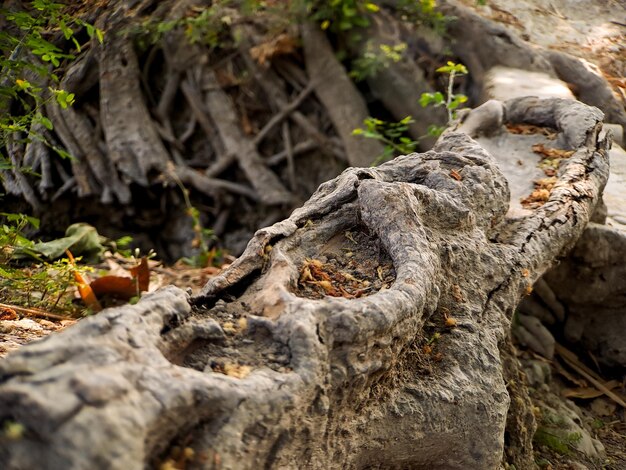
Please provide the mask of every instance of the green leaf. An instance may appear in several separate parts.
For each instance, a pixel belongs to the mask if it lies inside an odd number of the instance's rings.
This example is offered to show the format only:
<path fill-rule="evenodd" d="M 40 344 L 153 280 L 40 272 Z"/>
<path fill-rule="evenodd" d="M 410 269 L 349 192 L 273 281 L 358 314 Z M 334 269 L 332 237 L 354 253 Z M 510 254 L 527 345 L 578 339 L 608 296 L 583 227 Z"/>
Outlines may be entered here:
<path fill-rule="evenodd" d="M 40 113 L 36 113 L 34 117 L 34 120 L 39 123 L 43 125 L 46 129 L 51 130 L 53 129 L 53 124 L 48 118 L 44 116 Z"/>
<path fill-rule="evenodd" d="M 104 32 L 98 28 L 95 28 L 95 32 L 97 39 L 101 45 L 102 43 L 103 45 L 104 37 Z"/>
<path fill-rule="evenodd" d="M 72 38 L 71 39 L 75 46 L 78 52 L 80 53 L 82 49 L 76 38 L 72 36 Z"/>
<path fill-rule="evenodd" d="M 69 226 L 66 231 L 66 237 L 46 242 L 42 242 L 34 244 L 32 249 L 49 259 L 55 259 L 64 256 L 66 250 L 70 249 L 74 255 L 83 254 L 100 255 L 104 249 L 101 243 L 99 235 L 95 228 L 88 224 L 84 223 L 77 223 Z"/>
<path fill-rule="evenodd" d="M 65 39 L 68 40 L 73 36 L 73 30 L 64 23 L 66 22 L 62 20 L 59 22 L 59 26 L 64 35 Z"/>

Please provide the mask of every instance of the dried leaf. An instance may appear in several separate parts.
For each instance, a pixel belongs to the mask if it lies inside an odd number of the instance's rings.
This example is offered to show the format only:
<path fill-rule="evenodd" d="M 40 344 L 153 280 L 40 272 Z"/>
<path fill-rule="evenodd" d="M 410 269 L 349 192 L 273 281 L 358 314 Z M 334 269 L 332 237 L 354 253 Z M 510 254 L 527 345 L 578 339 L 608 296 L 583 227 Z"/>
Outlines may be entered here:
<path fill-rule="evenodd" d="M 450 172 L 450 176 L 456 180 L 459 181 L 463 180 L 461 175 L 458 171 L 454 170 L 451 170 Z"/>
<path fill-rule="evenodd" d="M 567 389 L 563 390 L 562 395 L 567 398 L 592 399 L 604 395 L 604 392 L 595 387 L 580 387 L 573 389 Z M 604 384 L 610 390 L 620 385 L 620 382 L 616 380 L 613 380 Z"/>
<path fill-rule="evenodd" d="M 149 290 L 150 274 L 147 258 L 143 257 L 139 265 L 130 268 L 131 277 L 117 276 L 103 276 L 91 282 L 90 286 L 96 296 L 100 297 L 107 295 L 127 301 L 145 291 Z"/>
<path fill-rule="evenodd" d="M 268 41 L 253 47 L 250 50 L 250 55 L 261 65 L 266 65 L 268 61 L 277 56 L 293 54 L 297 49 L 297 43 L 296 39 L 286 33 L 283 33 Z"/>
<path fill-rule="evenodd" d="M 556 138 L 557 134 L 557 130 L 547 127 L 542 127 L 529 124 L 506 124 L 507 131 L 513 134 L 524 135 L 529 135 L 540 134 L 552 139 Z"/>
<path fill-rule="evenodd" d="M 98 312 L 102 310 L 102 308 L 95 294 L 90 286 L 88 282 L 84 277 L 77 269 L 72 272 L 77 283 L 77 287 L 79 294 L 85 305 L 95 312 Z M 72 254 L 69 250 L 65 252 L 69 259 L 71 264 L 75 267 L 75 260 Z"/>
<path fill-rule="evenodd" d="M 228 363 L 223 366 L 224 374 L 230 376 L 235 377 L 241 379 L 249 375 L 252 370 L 251 366 Z"/>
<path fill-rule="evenodd" d="M 460 287 L 456 284 L 452 286 L 452 295 L 455 301 L 459 303 L 465 302 L 465 300 L 462 292 Z"/>
<path fill-rule="evenodd" d="M 9 307 L 4 307 L 0 306 L 0 320 L 14 320 L 18 318 L 18 316 L 16 312 L 13 308 Z"/>
<path fill-rule="evenodd" d="M 147 257 L 143 257 L 141 260 L 139 265 L 130 268 L 130 270 L 132 277 L 137 279 L 140 292 L 141 291 L 148 291 L 149 287 L 150 277 L 150 270 L 149 270 Z"/>
<path fill-rule="evenodd" d="M 532 150 L 536 153 L 540 154 L 548 158 L 567 158 L 573 155 L 576 151 L 570 150 L 558 149 L 548 148 L 541 144 L 536 144 L 532 146 Z"/>

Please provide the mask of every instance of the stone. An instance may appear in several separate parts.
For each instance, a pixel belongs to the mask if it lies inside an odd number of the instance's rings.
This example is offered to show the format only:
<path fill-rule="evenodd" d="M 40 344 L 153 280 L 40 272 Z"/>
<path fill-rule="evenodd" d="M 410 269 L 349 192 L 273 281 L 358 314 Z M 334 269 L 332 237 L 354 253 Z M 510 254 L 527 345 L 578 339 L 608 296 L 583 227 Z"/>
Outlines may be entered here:
<path fill-rule="evenodd" d="M 501 66 L 498 65 L 490 69 L 485 75 L 483 91 L 483 99 L 495 99 L 503 101 L 509 99 L 527 96 L 536 96 L 542 98 L 553 98 L 575 99 L 574 95 L 568 87 L 566 83 L 545 73 Z"/>

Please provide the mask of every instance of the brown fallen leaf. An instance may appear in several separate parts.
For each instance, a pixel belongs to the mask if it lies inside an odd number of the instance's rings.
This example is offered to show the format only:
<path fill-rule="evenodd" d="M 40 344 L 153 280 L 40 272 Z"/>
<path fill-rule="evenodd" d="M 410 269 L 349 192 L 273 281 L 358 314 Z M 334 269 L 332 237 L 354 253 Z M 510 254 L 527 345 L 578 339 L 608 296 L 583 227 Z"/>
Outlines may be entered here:
<path fill-rule="evenodd" d="M 107 295 L 127 301 L 145 291 L 149 290 L 150 274 L 147 258 L 143 257 L 139 265 L 130 268 L 131 277 L 115 276 L 103 276 L 91 282 L 90 286 L 92 290 L 97 297 L 101 297 Z"/>
<path fill-rule="evenodd" d="M 85 305 L 95 312 L 100 312 L 102 308 L 96 296 L 88 282 L 82 274 L 75 268 L 73 272 L 79 294 Z M 75 260 L 72 254 L 69 250 L 66 250 L 66 254 L 72 266 L 76 266 Z"/>
<path fill-rule="evenodd" d="M 250 49 L 250 55 L 261 65 L 266 65 L 268 61 L 277 56 L 286 55 L 291 55 L 297 50 L 298 46 L 297 42 L 295 38 L 286 33 L 282 33 L 274 38 L 259 45 L 255 46 Z"/>
<path fill-rule="evenodd" d="M 249 375 L 252 370 L 251 366 L 228 363 L 223 366 L 224 374 L 230 376 L 241 379 Z"/>
<path fill-rule="evenodd" d="M 513 134 L 524 135 L 529 135 L 538 134 L 543 135 L 551 139 L 556 138 L 558 132 L 554 129 L 547 127 L 542 127 L 529 124 L 506 124 L 507 131 Z"/>
<path fill-rule="evenodd" d="M 461 174 L 457 171 L 453 169 L 453 170 L 450 171 L 450 176 L 456 180 L 461 182 L 462 178 Z"/>
<path fill-rule="evenodd" d="M 532 150 L 536 153 L 540 154 L 547 158 L 567 158 L 573 155 L 576 151 L 570 150 L 558 149 L 548 148 L 541 144 L 536 144 L 532 146 Z"/>
<path fill-rule="evenodd" d="M 562 395 L 567 398 L 592 399 L 604 395 L 604 392 L 595 387 L 579 387 L 574 389 L 570 388 L 563 390 Z M 605 387 L 610 390 L 620 386 L 622 384 L 616 380 L 612 380 L 604 383 Z"/>
<path fill-rule="evenodd" d="M 16 312 L 12 307 L 4 306 L 0 305 L 0 320 L 14 320 L 18 318 L 18 316 Z"/>

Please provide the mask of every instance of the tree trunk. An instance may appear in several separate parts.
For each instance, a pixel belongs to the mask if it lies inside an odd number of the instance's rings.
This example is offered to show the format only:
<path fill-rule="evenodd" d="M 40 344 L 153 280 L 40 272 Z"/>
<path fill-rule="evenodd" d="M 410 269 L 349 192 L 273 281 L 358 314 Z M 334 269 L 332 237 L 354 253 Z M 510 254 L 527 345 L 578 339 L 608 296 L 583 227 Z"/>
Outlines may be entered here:
<path fill-rule="evenodd" d="M 525 98 L 474 110 L 457 129 L 446 132 L 431 152 L 403 156 L 376 168 L 352 168 L 321 186 L 309 201 L 288 218 L 256 233 L 241 257 L 192 299 L 173 286 L 144 297 L 137 305 L 108 310 L 16 352 L 0 364 L 0 420 L 13 423 L 13 435 L 0 438 L 0 458 L 7 468 L 135 468 L 187 461 L 189 468 L 374 468 L 495 469 L 502 462 L 504 440 L 528 444 L 533 424 L 516 371 L 503 372 L 503 361 L 514 363 L 507 340 L 515 306 L 532 285 L 577 239 L 587 223 L 608 175 L 607 142 L 598 140 L 602 113 L 577 102 Z M 560 129 L 556 146 L 576 151 L 563 162 L 547 203 L 523 214 L 510 214 L 510 185 L 500 169 L 512 152 L 491 155 L 467 135 L 488 134 L 496 141 L 508 133 L 501 125 L 521 122 Z M 531 468 L 528 448 L 511 457 L 519 468 Z M 509 409 L 515 413 L 507 424 Z"/>

